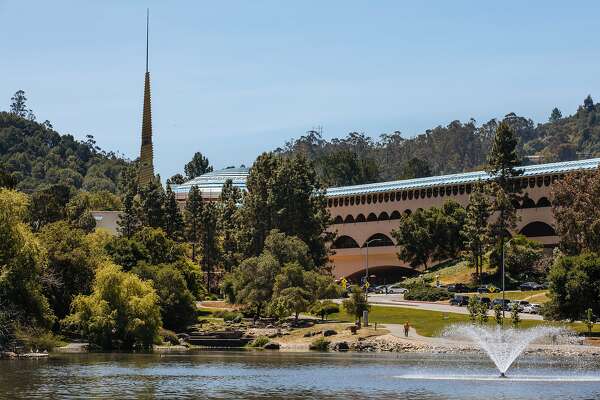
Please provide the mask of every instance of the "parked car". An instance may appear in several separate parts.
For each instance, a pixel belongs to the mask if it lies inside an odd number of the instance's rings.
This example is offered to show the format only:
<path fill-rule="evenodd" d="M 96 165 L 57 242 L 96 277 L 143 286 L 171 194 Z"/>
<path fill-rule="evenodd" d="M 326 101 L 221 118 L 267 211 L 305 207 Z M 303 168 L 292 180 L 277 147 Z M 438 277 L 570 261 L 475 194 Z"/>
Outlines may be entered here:
<path fill-rule="evenodd" d="M 540 290 L 544 289 L 544 285 L 541 285 L 534 282 L 525 282 L 519 286 L 520 290 L 523 291 Z"/>
<path fill-rule="evenodd" d="M 387 288 L 387 294 L 404 294 L 409 291 L 408 290 L 408 289 L 398 286 L 392 285 Z"/>
<path fill-rule="evenodd" d="M 510 310 L 509 306 L 510 302 L 510 300 L 506 299 L 504 300 L 500 298 L 495 298 L 491 303 L 490 308 L 494 309 L 496 305 L 499 305 L 506 311 Z"/>
<path fill-rule="evenodd" d="M 447 290 L 450 292 L 459 293 L 468 291 L 468 287 L 466 285 L 459 283 L 455 284 L 451 284 L 447 286 Z"/>
<path fill-rule="evenodd" d="M 540 314 L 541 310 L 541 305 L 533 303 L 530 304 L 526 306 L 524 306 L 522 312 L 532 314 Z"/>
<path fill-rule="evenodd" d="M 522 312 L 523 312 L 524 308 L 530 304 L 528 301 L 522 300 L 512 300 L 509 305 L 509 309 L 513 309 L 515 303 L 517 306 L 519 311 Z"/>
<path fill-rule="evenodd" d="M 373 288 L 374 292 L 374 293 L 381 294 L 386 294 L 387 292 L 387 286 L 385 285 L 378 285 Z"/>
<path fill-rule="evenodd" d="M 477 298 L 479 302 L 485 304 L 487 308 L 490 308 L 491 303 L 491 299 L 488 297 L 479 297 Z"/>
<path fill-rule="evenodd" d="M 469 296 L 463 295 L 454 295 L 454 296 L 449 302 L 450 305 L 459 306 L 464 306 L 468 305 L 469 301 Z"/>

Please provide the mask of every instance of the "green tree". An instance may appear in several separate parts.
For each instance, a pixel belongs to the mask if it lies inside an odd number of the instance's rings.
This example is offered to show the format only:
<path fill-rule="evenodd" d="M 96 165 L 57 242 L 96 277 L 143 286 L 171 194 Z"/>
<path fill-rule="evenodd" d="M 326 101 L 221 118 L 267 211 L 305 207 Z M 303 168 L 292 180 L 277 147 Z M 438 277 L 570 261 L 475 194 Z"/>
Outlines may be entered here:
<path fill-rule="evenodd" d="M 478 301 L 478 312 L 477 319 L 480 324 L 483 325 L 487 324 L 488 320 L 488 316 L 487 311 L 488 313 L 488 308 L 487 304 L 484 303 L 479 300 Z"/>
<path fill-rule="evenodd" d="M 349 298 L 343 301 L 342 305 L 346 312 L 354 316 L 359 323 L 360 324 L 362 320 L 363 312 L 371 309 L 367 301 L 364 291 L 358 287 L 354 287 L 351 294 Z"/>
<path fill-rule="evenodd" d="M 93 344 L 105 349 L 115 349 L 130 350 L 136 347 L 150 348 L 157 337 L 161 322 L 159 298 L 151 283 L 142 280 L 132 273 L 123 272 L 117 265 L 106 263 L 98 269 L 91 294 L 87 295 L 77 295 L 72 304 L 72 313 L 62 321 L 66 329 L 77 331 Z"/>
<path fill-rule="evenodd" d="M 273 255 L 267 252 L 257 257 L 251 257 L 241 262 L 239 266 L 235 268 L 232 276 L 227 280 L 231 282 L 233 297 L 236 302 L 244 304 L 254 310 L 254 313 L 258 318 L 272 297 L 275 278 L 280 271 L 281 267 Z"/>
<path fill-rule="evenodd" d="M 590 308 L 588 308 L 585 313 L 585 319 L 584 321 L 588 329 L 588 336 L 591 336 L 593 328 L 595 322 L 593 314 L 593 310 Z"/>
<path fill-rule="evenodd" d="M 182 239 L 184 226 L 183 222 L 183 218 L 174 193 L 168 184 L 165 196 L 164 213 L 164 229 L 167 235 L 176 241 L 180 241 Z"/>
<path fill-rule="evenodd" d="M 140 220 L 136 207 L 136 197 L 138 190 L 138 169 L 137 164 L 133 164 L 122 171 L 120 178 L 120 184 L 123 195 L 123 209 L 117 222 L 119 233 L 123 236 L 129 238 L 134 235 L 137 230 L 141 227 L 142 223 Z"/>
<path fill-rule="evenodd" d="M 583 318 L 586 310 L 591 308 L 594 314 L 600 313 L 600 256 L 594 253 L 587 252 L 576 256 L 562 256 L 557 258 L 548 275 L 548 279 L 550 283 L 550 302 L 547 309 L 547 314 L 550 318 L 577 320 Z"/>
<path fill-rule="evenodd" d="M 554 183 L 554 196 L 552 207 L 557 233 L 560 237 L 560 247 L 563 252 L 569 255 L 576 255 L 585 251 L 600 252 L 600 169 L 589 172 L 583 172 L 576 174 L 568 174 L 561 180 Z"/>
<path fill-rule="evenodd" d="M 523 171 L 517 167 L 521 164 L 516 150 L 517 146 L 518 140 L 514 132 L 507 123 L 503 122 L 498 125 L 490 153 L 488 155 L 488 160 L 487 171 L 498 183 L 505 192 L 510 193 L 512 188 L 511 183 L 512 178 L 522 175 Z"/>
<path fill-rule="evenodd" d="M 28 212 L 31 226 L 34 231 L 38 231 L 43 226 L 49 223 L 55 222 L 65 218 L 66 214 L 65 205 L 69 202 L 71 195 L 69 187 L 62 185 L 53 185 L 48 188 L 43 190 L 37 191 L 32 194 Z"/>
<path fill-rule="evenodd" d="M 35 119 L 35 117 L 31 118 L 33 114 L 31 110 L 27 108 L 27 99 L 24 90 L 18 90 L 11 99 L 10 110 L 11 113 L 21 118 L 27 118 L 33 120 Z"/>
<path fill-rule="evenodd" d="M 498 326 L 502 326 L 504 321 L 503 314 L 503 308 L 500 304 L 496 304 L 493 309 L 494 311 L 494 317 L 495 321 Z"/>
<path fill-rule="evenodd" d="M 210 164 L 208 159 L 201 154 L 200 152 L 196 152 L 193 157 L 191 161 L 185 165 L 184 170 L 187 176 L 187 179 L 190 180 L 196 177 L 204 174 L 208 172 L 212 172 L 213 168 Z"/>
<path fill-rule="evenodd" d="M 162 319 L 165 328 L 176 331 L 180 331 L 195 323 L 197 319 L 197 311 L 195 303 L 195 299 L 188 287 L 183 275 L 176 269 L 170 266 L 165 266 L 159 269 L 154 280 L 154 284 L 158 296 Z"/>
<path fill-rule="evenodd" d="M 241 256 L 241 250 L 239 244 L 240 237 L 239 232 L 241 230 L 240 223 L 240 217 L 238 209 L 241 204 L 242 196 L 240 189 L 234 186 L 231 179 L 227 179 L 224 184 L 220 195 L 219 204 L 219 227 L 222 237 L 222 258 L 223 266 L 226 272 L 231 272 L 235 266 L 239 263 Z"/>
<path fill-rule="evenodd" d="M 424 210 L 419 209 L 413 213 L 400 219 L 399 227 L 391 232 L 399 248 L 398 256 L 401 260 L 410 264 L 412 268 L 422 265 L 426 269 L 435 249 L 430 228 L 430 222 L 428 219 L 428 213 Z"/>
<path fill-rule="evenodd" d="M 165 193 L 158 179 L 154 179 L 145 185 L 139 187 L 138 196 L 138 202 L 137 207 L 139 218 L 143 226 L 147 226 L 156 228 L 160 228 L 164 226 L 165 214 Z"/>
<path fill-rule="evenodd" d="M 296 236 L 308 245 L 312 257 L 316 265 L 323 265 L 327 260 L 327 250 L 326 243 L 331 240 L 331 236 L 325 232 L 330 218 L 326 208 L 326 202 L 312 165 L 303 157 L 299 156 L 288 158 L 277 157 L 272 153 L 265 153 L 258 157 L 250 171 L 247 182 L 247 192 L 244 198 L 242 210 L 243 223 L 247 230 L 250 239 L 249 254 L 260 254 L 263 248 L 266 237 L 272 229 L 277 229 L 289 236 Z"/>
<path fill-rule="evenodd" d="M 460 233 L 464 241 L 465 251 L 469 265 L 475 269 L 475 278 L 479 282 L 483 266 L 484 259 L 490 240 L 490 227 L 488 221 L 491 215 L 492 209 L 492 205 L 486 193 L 483 185 L 480 183 L 475 186 L 469 198 L 469 205 L 467 205 L 465 223 Z"/>
<path fill-rule="evenodd" d="M 332 314 L 339 313 L 340 309 L 337 304 L 329 300 L 325 300 L 323 301 L 319 301 L 314 304 L 311 308 L 310 312 L 314 315 L 321 316 L 322 320 L 326 320 L 328 316 Z"/>
<path fill-rule="evenodd" d="M 584 99 L 583 108 L 587 111 L 594 111 L 594 102 L 590 94 Z"/>
<path fill-rule="evenodd" d="M 549 118 L 549 122 L 554 123 L 562 119 L 562 114 L 560 110 L 557 107 L 553 108 L 553 109 Z"/>
<path fill-rule="evenodd" d="M 11 311 L 14 318 L 12 322 L 18 322 L 28 325 L 47 327 L 53 322 L 54 317 L 47 300 L 43 293 L 42 276 L 46 261 L 43 249 L 24 221 L 29 204 L 26 195 L 11 190 L 0 189 L 0 303 L 7 311 Z"/>
<path fill-rule="evenodd" d="M 470 296 L 469 299 L 467 306 L 467 309 L 469 313 L 469 317 L 472 323 L 476 323 L 479 312 L 479 302 L 475 296 Z"/>
<path fill-rule="evenodd" d="M 218 211 L 215 204 L 211 202 L 204 205 L 200 220 L 200 235 L 199 242 L 201 253 L 201 258 L 200 262 L 202 269 L 207 275 L 207 289 L 210 293 L 212 288 L 213 273 L 220 261 L 220 250 L 218 226 Z"/>
<path fill-rule="evenodd" d="M 505 246 L 504 257 L 505 255 L 505 266 L 507 274 L 516 281 L 531 280 L 537 274 L 536 267 L 537 263 L 543 258 L 543 244 L 529 239 L 522 235 L 516 235 Z M 501 262 L 501 258 L 500 249 L 494 249 L 490 255 L 490 262 L 497 265 Z"/>
<path fill-rule="evenodd" d="M 172 184 L 176 185 L 180 185 L 184 183 L 185 181 L 185 179 L 183 175 L 179 173 L 176 174 L 167 179 L 167 185 L 172 185 Z"/>
<path fill-rule="evenodd" d="M 72 227 L 65 221 L 59 221 L 43 227 L 38 236 L 46 249 L 48 262 L 45 274 L 50 278 L 46 280 L 46 290 L 51 307 L 58 318 L 62 319 L 68 314 L 70 305 L 77 294 L 89 294 L 97 267 L 100 260 L 82 230 Z"/>
<path fill-rule="evenodd" d="M 354 185 L 375 182 L 379 179 L 379 174 L 377 164 L 374 159 L 370 158 L 360 157 L 356 152 L 346 149 L 341 149 L 324 154 L 315 161 L 316 168 L 318 169 L 323 184 L 327 186 L 341 186 Z"/>
<path fill-rule="evenodd" d="M 412 179 L 416 178 L 427 177 L 433 175 L 430 165 L 426 160 L 420 158 L 414 157 L 404 163 L 402 167 L 401 172 L 400 179 Z"/>
<path fill-rule="evenodd" d="M 518 328 L 519 324 L 520 324 L 521 320 L 519 313 L 519 306 L 517 303 L 513 303 L 511 311 L 511 322 L 514 328 Z"/>
<path fill-rule="evenodd" d="M 197 186 L 193 185 L 191 188 L 188 195 L 184 211 L 184 217 L 185 235 L 186 239 L 192 246 L 192 260 L 196 261 L 196 245 L 200 239 L 204 206 L 200 192 Z"/>

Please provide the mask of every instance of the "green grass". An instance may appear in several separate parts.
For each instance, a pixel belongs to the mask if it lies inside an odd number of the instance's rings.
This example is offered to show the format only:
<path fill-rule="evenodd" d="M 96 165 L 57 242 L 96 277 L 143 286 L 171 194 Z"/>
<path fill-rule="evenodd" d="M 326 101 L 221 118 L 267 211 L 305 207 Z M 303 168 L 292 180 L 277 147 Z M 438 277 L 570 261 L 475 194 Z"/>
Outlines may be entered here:
<path fill-rule="evenodd" d="M 376 306 L 372 306 L 369 315 L 369 320 L 372 324 L 376 322 L 382 324 L 388 323 L 399 324 L 403 324 L 407 321 L 416 329 L 417 333 L 423 336 L 438 336 L 447 326 L 455 323 L 470 322 L 468 315 L 464 314 L 451 313 L 396 307 Z M 543 324 L 560 325 L 560 323 L 534 320 L 522 320 L 520 326 L 522 328 L 527 328 Z M 354 321 L 353 317 L 343 311 L 332 315 L 332 319 L 350 322 Z M 580 333 L 587 332 L 587 329 L 583 323 L 574 323 L 570 324 L 563 324 Z M 510 313 L 507 313 L 507 318 L 505 318 L 505 325 L 510 325 Z M 492 325 L 495 323 L 493 317 L 490 315 L 488 325 Z"/>
<path fill-rule="evenodd" d="M 535 291 L 505 291 L 506 299 L 513 300 L 525 300 L 529 301 L 533 303 L 542 303 L 548 301 L 547 294 L 548 290 L 539 290 Z M 502 298 L 502 292 L 498 292 L 496 293 L 489 293 L 480 295 L 484 297 L 488 297 L 491 299 Z"/>

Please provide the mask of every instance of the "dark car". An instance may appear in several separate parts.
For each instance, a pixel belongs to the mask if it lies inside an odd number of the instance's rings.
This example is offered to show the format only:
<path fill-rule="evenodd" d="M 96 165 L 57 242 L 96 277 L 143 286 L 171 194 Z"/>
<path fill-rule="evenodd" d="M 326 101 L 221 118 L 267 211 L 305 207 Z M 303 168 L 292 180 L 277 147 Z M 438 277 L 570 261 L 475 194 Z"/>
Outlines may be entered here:
<path fill-rule="evenodd" d="M 519 286 L 520 290 L 523 291 L 540 290 L 544 289 L 544 286 L 536 283 L 534 282 L 525 282 Z"/>
<path fill-rule="evenodd" d="M 477 291 L 479 293 L 492 293 L 497 289 L 492 285 L 484 285 L 479 287 L 478 286 Z"/>
<path fill-rule="evenodd" d="M 464 295 L 455 295 L 449 302 L 450 305 L 459 306 L 464 306 L 468 305 L 469 301 L 469 297 Z"/>
<path fill-rule="evenodd" d="M 450 292 L 458 293 L 463 292 L 467 292 L 468 290 L 467 286 L 463 284 L 459 283 L 455 284 L 451 284 L 447 286 L 447 290 Z"/>
<path fill-rule="evenodd" d="M 479 302 L 485 304 L 489 309 L 491 304 L 491 299 L 488 297 L 482 297 L 478 298 L 478 300 Z"/>
<path fill-rule="evenodd" d="M 504 299 L 498 298 L 496 299 L 494 299 L 491 303 L 490 308 L 494 309 L 496 305 L 500 305 L 504 310 L 508 311 L 510 310 L 509 305 L 511 301 L 508 299 L 502 300 Z M 504 302 L 504 306 L 503 304 Z"/>

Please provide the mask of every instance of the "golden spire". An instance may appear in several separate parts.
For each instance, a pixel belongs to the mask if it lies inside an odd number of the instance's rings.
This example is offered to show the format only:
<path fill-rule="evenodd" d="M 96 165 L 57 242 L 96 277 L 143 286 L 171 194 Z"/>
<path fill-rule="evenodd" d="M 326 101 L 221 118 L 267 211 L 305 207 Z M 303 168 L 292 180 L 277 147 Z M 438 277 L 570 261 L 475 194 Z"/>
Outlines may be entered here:
<path fill-rule="evenodd" d="M 147 184 L 154 178 L 153 159 L 152 128 L 151 100 L 150 83 L 150 74 L 148 68 L 148 48 L 149 26 L 149 8 L 147 11 L 147 30 L 146 53 L 146 66 L 144 90 L 143 112 L 142 129 L 142 138 L 140 156 L 140 166 L 138 179 L 140 184 Z"/>

